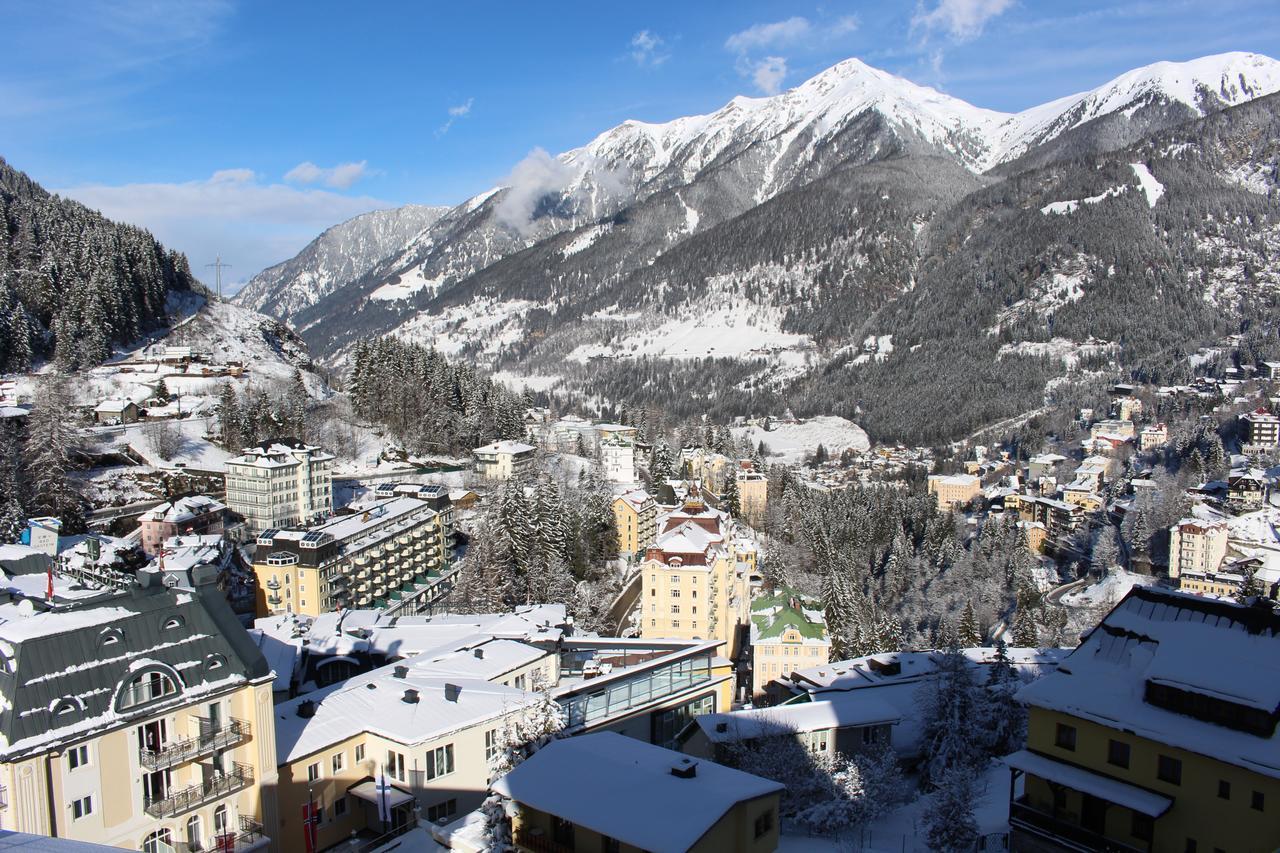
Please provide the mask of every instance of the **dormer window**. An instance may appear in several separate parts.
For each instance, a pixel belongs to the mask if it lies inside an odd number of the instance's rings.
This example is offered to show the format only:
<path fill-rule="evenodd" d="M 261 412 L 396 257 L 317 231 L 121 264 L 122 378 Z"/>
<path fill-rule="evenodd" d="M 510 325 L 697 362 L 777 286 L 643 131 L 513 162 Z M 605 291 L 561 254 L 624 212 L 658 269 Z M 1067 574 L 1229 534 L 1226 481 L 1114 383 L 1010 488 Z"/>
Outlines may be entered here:
<path fill-rule="evenodd" d="M 217 670 L 226 666 L 226 657 L 220 654 L 209 654 L 205 660 L 205 667 L 207 671 Z"/>
<path fill-rule="evenodd" d="M 117 698 L 117 710 L 124 711 L 154 703 L 178 694 L 181 690 L 176 674 L 159 669 L 151 669 L 135 676 L 122 687 Z"/>
<path fill-rule="evenodd" d="M 104 648 L 122 642 L 124 638 L 123 631 L 117 628 L 108 628 L 101 633 L 99 639 L 99 648 Z"/>
<path fill-rule="evenodd" d="M 83 709 L 83 703 L 73 697 L 64 697 L 56 702 L 52 709 L 52 713 L 55 719 L 61 722 L 63 718 L 73 715 L 79 714 Z"/>
<path fill-rule="evenodd" d="M 185 620 L 180 616 L 174 616 L 165 620 L 162 627 L 165 631 L 180 629 L 185 625 Z"/>

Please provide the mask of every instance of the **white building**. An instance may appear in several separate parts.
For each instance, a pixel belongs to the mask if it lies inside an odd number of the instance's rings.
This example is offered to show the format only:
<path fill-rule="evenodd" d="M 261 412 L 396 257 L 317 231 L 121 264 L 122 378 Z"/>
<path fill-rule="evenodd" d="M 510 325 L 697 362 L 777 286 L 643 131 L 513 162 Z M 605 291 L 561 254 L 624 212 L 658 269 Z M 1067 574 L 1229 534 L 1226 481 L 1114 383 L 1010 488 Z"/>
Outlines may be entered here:
<path fill-rule="evenodd" d="M 244 450 L 243 454 L 226 461 L 226 504 L 234 512 L 243 516 L 249 529 L 254 531 L 295 526 L 330 514 L 333 508 L 331 467 L 334 457 L 319 448 L 292 439 L 278 439 Z"/>
<path fill-rule="evenodd" d="M 632 438 L 622 435 L 606 435 L 601 438 L 600 443 L 601 455 L 605 476 L 609 482 L 625 484 L 636 483 L 635 448 Z"/>
<path fill-rule="evenodd" d="M 504 440 L 474 449 L 473 454 L 476 461 L 476 470 L 482 477 L 495 480 L 504 480 L 523 476 L 530 472 L 535 462 L 535 447 L 518 441 Z"/>

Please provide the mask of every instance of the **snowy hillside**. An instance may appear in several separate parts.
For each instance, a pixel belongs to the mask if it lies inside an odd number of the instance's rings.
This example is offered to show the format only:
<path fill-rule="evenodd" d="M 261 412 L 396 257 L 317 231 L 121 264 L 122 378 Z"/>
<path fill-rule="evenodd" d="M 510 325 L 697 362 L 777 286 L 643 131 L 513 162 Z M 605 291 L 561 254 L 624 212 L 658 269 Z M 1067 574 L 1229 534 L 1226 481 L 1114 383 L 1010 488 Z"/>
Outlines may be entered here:
<path fill-rule="evenodd" d="M 375 211 L 359 216 L 326 230 L 292 259 L 256 274 L 235 297 L 236 303 L 275 317 L 284 318 L 365 274 L 380 261 L 403 246 L 438 219 L 449 208 L 410 205 L 394 209 Z"/>

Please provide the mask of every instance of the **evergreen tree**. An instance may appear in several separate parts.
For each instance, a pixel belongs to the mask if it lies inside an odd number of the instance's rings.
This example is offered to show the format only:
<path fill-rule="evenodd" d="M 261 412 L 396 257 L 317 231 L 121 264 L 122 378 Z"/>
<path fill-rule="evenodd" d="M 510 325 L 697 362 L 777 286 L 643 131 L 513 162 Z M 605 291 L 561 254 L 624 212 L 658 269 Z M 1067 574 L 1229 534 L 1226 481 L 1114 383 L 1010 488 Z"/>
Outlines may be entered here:
<path fill-rule="evenodd" d="M 725 473 L 725 485 L 723 498 L 723 507 L 733 518 L 737 519 L 741 517 L 741 509 L 736 470 L 730 470 Z"/>
<path fill-rule="evenodd" d="M 172 398 L 168 387 L 163 377 L 156 383 L 152 397 L 163 404 L 169 403 Z"/>
<path fill-rule="evenodd" d="M 982 699 L 973 683 L 968 662 L 957 646 L 951 646 L 941 655 L 936 676 L 925 684 L 922 690 L 922 748 L 925 758 L 922 768 L 924 781 L 935 786 L 949 771 L 962 770 L 970 773 L 985 759 L 974 736 L 980 717 Z"/>
<path fill-rule="evenodd" d="M 971 768 L 960 766 L 948 771 L 937 779 L 936 788 L 924 813 L 923 820 L 929 849 L 938 853 L 972 853 L 979 839 L 979 829 L 974 815 L 975 783 L 974 775 Z"/>
<path fill-rule="evenodd" d="M 1029 607 L 1019 606 L 1015 613 L 1012 630 L 1012 638 L 1015 646 L 1021 648 L 1035 648 L 1039 646 L 1039 637 L 1036 623 Z"/>
<path fill-rule="evenodd" d="M 22 472 L 21 448 L 13 429 L 8 423 L 0 423 L 0 543 L 12 543 L 17 541 L 25 525 L 28 516 L 23 505 Z"/>
<path fill-rule="evenodd" d="M 64 533 L 77 533 L 84 527 L 81 500 L 73 487 L 69 476 L 72 466 L 70 455 L 76 442 L 78 434 L 70 419 L 70 397 L 67 381 L 63 376 L 53 375 L 42 381 L 28 420 L 28 433 L 25 446 L 26 474 L 29 508 L 33 514 L 61 518 Z"/>
<path fill-rule="evenodd" d="M 982 637 L 971 598 L 966 604 L 958 625 L 958 636 L 960 644 L 964 647 L 972 648 L 982 645 Z"/>

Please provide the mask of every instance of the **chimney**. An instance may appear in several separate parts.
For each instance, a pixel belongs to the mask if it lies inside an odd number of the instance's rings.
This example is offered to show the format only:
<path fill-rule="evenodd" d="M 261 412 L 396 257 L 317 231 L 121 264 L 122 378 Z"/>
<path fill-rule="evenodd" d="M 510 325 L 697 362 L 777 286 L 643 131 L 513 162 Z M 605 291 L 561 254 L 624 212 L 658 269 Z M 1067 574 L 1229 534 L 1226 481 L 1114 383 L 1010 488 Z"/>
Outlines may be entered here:
<path fill-rule="evenodd" d="M 696 770 L 697 764 L 690 759 L 684 758 L 678 763 L 672 766 L 670 770 L 672 776 L 684 779 L 691 779 L 696 777 Z"/>
<path fill-rule="evenodd" d="M 474 657 L 477 659 L 484 659 L 484 652 L 482 648 L 478 647 L 474 649 Z"/>
<path fill-rule="evenodd" d="M 406 689 L 401 700 L 407 704 L 417 704 L 419 701 L 419 691 L 415 689 Z"/>
<path fill-rule="evenodd" d="M 451 683 L 445 683 L 445 697 L 447 701 L 456 703 L 459 698 L 461 690 L 461 686 Z"/>
<path fill-rule="evenodd" d="M 296 712 L 298 717 L 306 719 L 314 717 L 316 710 L 316 703 L 312 700 L 305 700 L 297 706 Z"/>
<path fill-rule="evenodd" d="M 400 679 L 406 678 L 409 670 L 407 666 L 403 665 L 398 665 L 393 668 L 393 677 Z"/>

